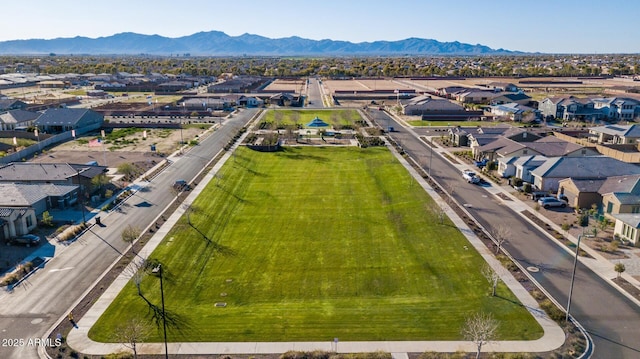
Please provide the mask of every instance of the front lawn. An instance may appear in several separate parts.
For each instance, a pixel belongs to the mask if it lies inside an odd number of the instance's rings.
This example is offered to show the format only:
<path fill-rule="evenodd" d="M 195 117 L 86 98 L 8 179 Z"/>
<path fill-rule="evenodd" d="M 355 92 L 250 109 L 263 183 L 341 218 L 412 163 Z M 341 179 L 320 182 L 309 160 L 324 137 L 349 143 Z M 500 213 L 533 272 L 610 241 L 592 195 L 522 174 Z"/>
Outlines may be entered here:
<path fill-rule="evenodd" d="M 498 287 L 498 297 L 490 297 L 490 286 L 480 272 L 484 261 L 451 222 L 440 223 L 430 208 L 432 200 L 410 176 L 386 148 L 288 148 L 276 153 L 255 152 L 241 147 L 193 204 L 191 211 L 178 222 L 151 257 L 163 262 L 165 301 L 170 320 L 169 341 L 328 341 L 339 337 L 341 341 L 382 340 L 461 340 L 460 330 L 466 315 L 480 310 L 492 313 L 500 322 L 499 338 L 511 340 L 535 339 L 543 335 L 540 327 L 503 284 Z M 90 337 L 98 341 L 114 341 L 116 328 L 132 316 L 151 317 L 149 307 L 137 293 L 135 284 L 129 283 L 91 330 Z M 152 303 L 160 305 L 159 278 L 147 274 L 141 282 L 141 292 Z M 147 341 L 161 341 L 162 330 L 155 331 Z"/>

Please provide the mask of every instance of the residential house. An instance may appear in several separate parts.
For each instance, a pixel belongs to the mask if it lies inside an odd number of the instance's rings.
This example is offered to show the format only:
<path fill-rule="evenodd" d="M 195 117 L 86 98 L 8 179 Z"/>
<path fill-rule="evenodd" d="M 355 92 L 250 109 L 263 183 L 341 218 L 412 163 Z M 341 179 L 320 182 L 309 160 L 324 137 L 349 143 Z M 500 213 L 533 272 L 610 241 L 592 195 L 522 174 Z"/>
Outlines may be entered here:
<path fill-rule="evenodd" d="M 19 109 L 23 109 L 22 110 L 26 109 L 27 105 L 25 102 L 19 100 L 13 99 L 0 99 L 0 113 L 7 111 Z"/>
<path fill-rule="evenodd" d="M 28 111 L 24 110 L 17 109 L 15 110 L 11 110 L 5 113 L 0 114 L 0 130 L 6 131 L 7 130 L 16 130 L 25 129 L 34 125 L 35 120 L 41 115 L 41 113 Z"/>
<path fill-rule="evenodd" d="M 0 238 L 3 242 L 15 237 L 26 234 L 37 227 L 37 220 L 34 209 L 27 207 L 0 207 Z"/>
<path fill-rule="evenodd" d="M 89 196 L 93 190 L 92 179 L 106 172 L 107 166 L 60 163 L 40 163 L 14 162 L 0 166 L 0 183 L 46 184 L 65 185 L 74 185 L 79 186 L 81 191 L 85 197 Z"/>
<path fill-rule="evenodd" d="M 489 104 L 492 100 L 501 94 L 492 91 L 482 90 L 469 90 L 462 92 L 455 94 L 455 99 L 461 103 L 466 104 Z"/>
<path fill-rule="evenodd" d="M 464 147 L 468 146 L 468 135 L 469 133 L 464 129 L 459 126 L 455 126 L 457 127 L 451 128 L 449 130 L 449 139 L 451 143 L 453 143 L 454 146 L 459 147 Z"/>
<path fill-rule="evenodd" d="M 623 162 L 606 156 L 587 156 L 583 157 L 558 157 L 550 158 L 537 168 L 531 172 L 534 180 L 533 183 L 539 190 L 556 192 L 559 189 L 559 181 L 567 178 L 582 179 L 601 179 L 613 176 L 631 175 L 640 174 L 640 166 Z"/>
<path fill-rule="evenodd" d="M 533 121 L 540 117 L 540 112 L 536 109 L 513 102 L 509 103 L 490 106 L 490 112 L 496 116 L 500 117 L 507 118 L 512 121 L 516 122 L 520 122 L 524 120 Z"/>
<path fill-rule="evenodd" d="M 600 118 L 602 115 L 601 111 L 594 108 L 594 103 L 590 99 L 571 96 L 569 97 L 560 97 L 546 98 L 540 102 L 538 109 L 545 118 L 556 118 L 565 121 L 571 121 L 575 120 L 584 121 L 594 121 Z"/>
<path fill-rule="evenodd" d="M 189 111 L 203 111 L 218 110 L 222 110 L 229 107 L 229 103 L 222 99 L 213 98 L 205 97 L 200 98 L 193 98 L 185 99 L 182 104 L 185 109 Z"/>
<path fill-rule="evenodd" d="M 32 230 L 37 226 L 37 217 L 41 215 L 44 211 L 55 208 L 65 208 L 77 202 L 77 196 L 78 186 L 72 185 L 42 184 L 8 183 L 0 183 L 0 240 L 5 240 L 29 233 Z"/>
<path fill-rule="evenodd" d="M 547 157 L 540 155 L 535 156 L 524 156 L 520 157 L 512 163 L 515 168 L 515 177 L 519 178 L 526 182 L 534 184 L 534 178 L 531 173 L 534 170 L 546 162 L 548 159 Z"/>
<path fill-rule="evenodd" d="M 455 98 L 455 94 L 472 90 L 471 88 L 459 86 L 449 86 L 451 87 L 438 88 L 436 93 L 439 96 L 451 99 L 451 98 Z"/>
<path fill-rule="evenodd" d="M 640 115 L 640 102 L 634 99 L 613 97 L 614 98 L 599 98 L 593 99 L 594 104 L 594 108 L 602 112 L 603 117 L 613 121 L 619 120 L 630 121 Z"/>
<path fill-rule="evenodd" d="M 601 197 L 602 211 L 605 216 L 612 219 L 615 214 L 630 213 L 640 213 L 640 176 L 628 175 L 630 176 L 616 176 L 608 178 L 599 190 Z"/>
<path fill-rule="evenodd" d="M 623 214 L 618 214 L 613 216 L 615 219 L 614 231 L 614 235 L 617 235 L 621 240 L 629 242 L 636 246 L 640 243 L 640 214 L 627 213 Z"/>
<path fill-rule="evenodd" d="M 524 147 L 515 145 L 513 142 L 517 143 L 524 142 L 531 142 L 541 138 L 541 136 L 537 134 L 521 128 L 509 127 L 497 127 L 493 128 L 479 128 L 476 133 L 468 134 L 470 146 L 472 150 L 474 158 L 479 159 L 487 159 L 492 161 L 502 157 L 516 156 L 517 154 L 508 152 L 511 150 L 515 151 Z M 495 155 L 497 150 L 505 147 L 509 147 L 498 152 L 498 155 Z M 492 142 L 497 141 L 503 139 L 503 140 L 492 145 Z M 511 140 L 511 142 L 504 140 L 505 139 Z M 523 154 L 528 156 L 528 153 Z"/>
<path fill-rule="evenodd" d="M 48 133 L 58 133 L 75 130 L 77 135 L 98 129 L 102 126 L 105 117 L 101 114 L 92 110 L 77 108 L 52 108 L 46 110 L 34 123 L 39 129 Z"/>
<path fill-rule="evenodd" d="M 430 114 L 436 112 L 440 112 L 447 111 L 445 112 L 458 111 L 463 112 L 465 111 L 464 107 L 444 99 L 434 99 L 430 96 L 423 95 L 414 98 L 402 104 L 403 112 L 406 115 L 410 116 Z"/>
<path fill-rule="evenodd" d="M 513 83 L 497 82 L 492 82 L 488 84 L 487 83 L 487 87 L 494 90 L 494 91 L 503 92 L 515 92 L 519 91 L 518 87 L 514 84 Z"/>
<path fill-rule="evenodd" d="M 519 158 L 522 157 L 528 159 L 532 158 L 531 154 L 537 154 L 542 156 L 533 156 L 545 160 L 550 157 L 571 156 L 596 156 L 600 154 L 592 148 L 583 147 L 577 144 L 559 139 L 554 136 L 546 136 L 535 140 L 531 142 L 520 141 L 519 143 L 522 147 L 513 152 L 514 156 L 517 152 L 527 153 L 527 156 L 520 156 L 514 157 L 507 154 L 508 149 L 514 149 L 517 147 L 506 147 L 498 151 L 498 172 L 504 177 L 514 176 L 520 178 L 527 177 L 532 169 L 530 167 L 525 174 L 525 168 Z M 518 171 L 517 165 L 520 165 L 520 171 Z M 528 137 L 533 137 L 530 133 Z M 540 161 L 538 165 L 543 164 Z"/>
<path fill-rule="evenodd" d="M 605 126 L 595 127 L 589 130 L 590 137 L 590 141 L 600 144 L 637 144 L 640 137 L 640 126 L 634 125 L 609 125 Z"/>
<path fill-rule="evenodd" d="M 593 205 L 600 206 L 602 202 L 602 197 L 598 191 L 602 186 L 606 179 L 585 179 L 568 178 L 558 181 L 558 194 L 564 195 L 568 202 L 569 206 L 576 208 L 583 208 L 587 209 L 592 208 Z"/>
<path fill-rule="evenodd" d="M 529 106 L 532 100 L 531 97 L 523 93 L 519 92 L 520 93 L 505 93 L 493 98 L 490 103 L 492 105 L 498 105 L 512 103 L 516 103 L 525 106 Z"/>

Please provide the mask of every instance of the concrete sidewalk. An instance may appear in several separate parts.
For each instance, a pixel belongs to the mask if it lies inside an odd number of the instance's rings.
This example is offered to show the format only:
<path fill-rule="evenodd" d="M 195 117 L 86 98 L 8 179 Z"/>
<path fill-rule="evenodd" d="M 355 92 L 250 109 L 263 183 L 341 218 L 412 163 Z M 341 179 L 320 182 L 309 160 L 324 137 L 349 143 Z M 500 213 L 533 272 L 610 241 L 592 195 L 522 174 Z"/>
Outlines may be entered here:
<path fill-rule="evenodd" d="M 277 354 L 292 350 L 299 351 L 323 350 L 344 353 L 367 352 L 379 350 L 392 353 L 398 358 L 406 357 L 406 353 L 431 351 L 440 352 L 454 352 L 458 351 L 475 352 L 476 348 L 473 343 L 466 341 L 403 341 L 381 342 L 284 342 L 270 343 L 266 342 L 192 343 L 168 343 L 168 350 L 172 354 Z M 541 352 L 554 350 L 564 343 L 565 337 L 564 331 L 541 310 L 537 303 L 528 293 L 495 258 L 481 241 L 415 170 L 400 155 L 392 151 L 423 188 L 445 208 L 448 215 L 481 255 L 501 276 L 504 281 L 543 328 L 544 334 L 540 339 L 529 341 L 506 341 L 494 342 L 483 346 L 483 352 Z M 123 345 L 116 343 L 97 343 L 88 338 L 88 332 L 130 279 L 125 273 L 132 273 L 125 269 L 120 275 L 77 324 L 78 329 L 72 329 L 67 338 L 68 344 L 75 350 L 81 353 L 91 355 L 103 355 L 120 351 L 131 351 Z M 158 230 L 140 253 L 143 258 L 148 257 L 184 212 L 184 206 L 180 206 L 168 219 L 166 223 Z M 189 204 L 193 201 L 231 155 L 231 151 L 226 153 L 222 158 L 190 194 L 184 204 Z M 164 354 L 164 343 L 138 343 L 138 354 Z"/>

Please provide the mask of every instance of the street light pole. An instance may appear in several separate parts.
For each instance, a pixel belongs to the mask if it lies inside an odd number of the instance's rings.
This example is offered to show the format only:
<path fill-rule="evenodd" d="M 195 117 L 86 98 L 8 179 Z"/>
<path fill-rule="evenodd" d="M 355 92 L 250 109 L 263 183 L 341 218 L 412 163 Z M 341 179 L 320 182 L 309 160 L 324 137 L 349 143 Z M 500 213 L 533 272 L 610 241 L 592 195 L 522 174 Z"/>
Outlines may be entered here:
<path fill-rule="evenodd" d="M 166 323 L 165 305 L 164 298 L 163 283 L 163 279 L 162 264 L 157 264 L 159 265 L 152 270 L 153 274 L 159 274 L 160 279 L 161 301 L 162 309 L 163 331 L 164 338 L 165 354 L 165 358 L 168 359 L 168 346 L 167 342 Z"/>
<path fill-rule="evenodd" d="M 83 223 L 86 223 L 85 213 L 85 209 L 83 204 L 82 201 L 83 194 L 82 191 L 82 187 L 80 177 L 80 172 L 79 168 L 76 168 L 77 174 L 77 179 L 79 188 L 78 199 L 82 212 Z"/>
<path fill-rule="evenodd" d="M 570 309 L 575 276 L 579 252 L 580 242 L 582 235 L 579 235 L 578 238 L 576 249 L 576 253 L 575 255 L 573 268 L 572 272 L 571 281 L 567 306 L 566 311 L 565 321 L 568 321 L 570 313 Z"/>

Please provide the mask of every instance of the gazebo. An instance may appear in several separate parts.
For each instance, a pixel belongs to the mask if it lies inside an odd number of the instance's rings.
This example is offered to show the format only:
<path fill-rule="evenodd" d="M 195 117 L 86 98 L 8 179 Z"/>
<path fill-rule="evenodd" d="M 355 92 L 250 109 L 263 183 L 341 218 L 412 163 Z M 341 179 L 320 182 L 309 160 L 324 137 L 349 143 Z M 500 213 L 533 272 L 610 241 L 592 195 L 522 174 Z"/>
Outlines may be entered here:
<path fill-rule="evenodd" d="M 318 128 L 321 127 L 329 127 L 329 125 L 318 117 L 315 117 L 312 121 L 306 124 L 306 127 Z"/>

